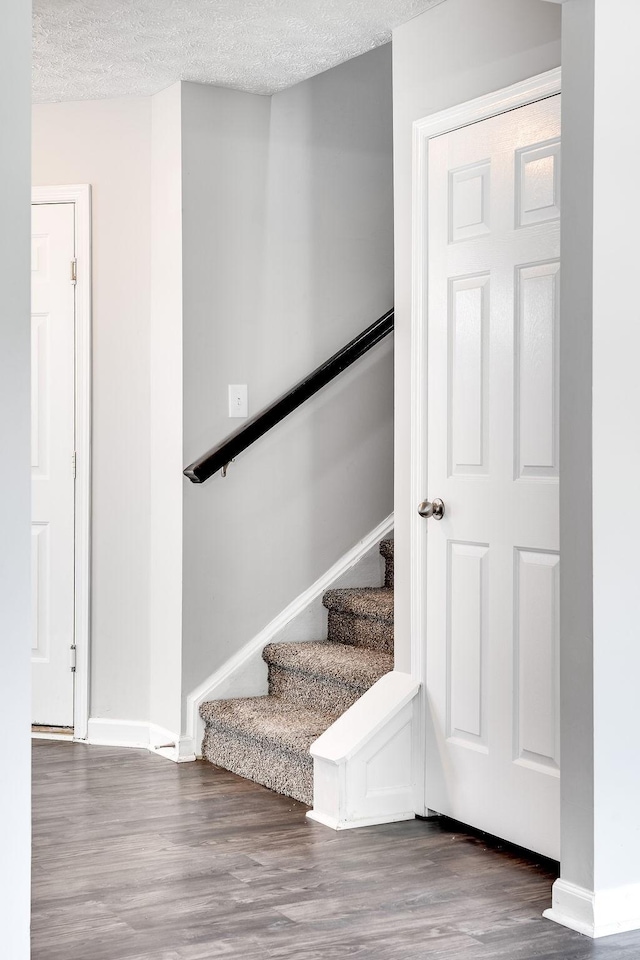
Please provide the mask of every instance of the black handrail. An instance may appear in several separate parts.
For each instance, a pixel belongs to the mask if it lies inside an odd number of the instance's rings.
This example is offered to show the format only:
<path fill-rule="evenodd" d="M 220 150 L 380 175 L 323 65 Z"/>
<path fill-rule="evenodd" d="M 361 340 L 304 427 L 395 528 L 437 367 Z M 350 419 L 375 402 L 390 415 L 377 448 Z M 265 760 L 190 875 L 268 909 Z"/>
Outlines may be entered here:
<path fill-rule="evenodd" d="M 238 455 L 368 351 L 394 329 L 394 310 L 391 309 L 349 343 L 283 395 L 237 430 L 221 443 L 214 447 L 184 470 L 184 475 L 194 483 L 203 483 L 219 470 L 223 469 Z"/>

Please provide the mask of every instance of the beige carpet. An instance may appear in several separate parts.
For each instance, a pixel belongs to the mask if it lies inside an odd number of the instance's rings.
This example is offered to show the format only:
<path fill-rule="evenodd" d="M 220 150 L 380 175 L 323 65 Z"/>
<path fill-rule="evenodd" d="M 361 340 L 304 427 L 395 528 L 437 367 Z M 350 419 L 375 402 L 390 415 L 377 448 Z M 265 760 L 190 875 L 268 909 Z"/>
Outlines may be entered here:
<path fill-rule="evenodd" d="M 382 676 L 393 669 L 393 588 L 394 542 L 391 538 L 380 543 L 380 551 L 385 561 L 385 586 L 378 588 L 356 588 L 329 590 L 322 600 L 328 611 L 328 636 L 326 640 L 297 643 L 271 643 L 264 648 L 263 657 L 268 666 L 269 692 L 267 696 L 213 701 L 203 704 L 200 713 L 206 724 L 202 755 L 212 763 L 308 804 L 313 800 L 313 765 L 309 749 L 314 740 Z"/>

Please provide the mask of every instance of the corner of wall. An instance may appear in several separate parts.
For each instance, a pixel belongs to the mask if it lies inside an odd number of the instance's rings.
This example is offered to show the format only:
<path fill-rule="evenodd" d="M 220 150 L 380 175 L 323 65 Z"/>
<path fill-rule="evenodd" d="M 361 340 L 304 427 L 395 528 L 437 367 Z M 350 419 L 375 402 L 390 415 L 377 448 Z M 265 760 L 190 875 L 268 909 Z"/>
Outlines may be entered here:
<path fill-rule="evenodd" d="M 182 168 L 181 84 L 177 83 L 152 98 L 151 257 L 151 325 L 150 348 L 151 449 L 150 560 L 150 722 L 178 735 L 180 727 L 181 666 L 182 660 L 183 454 L 183 412 Z"/>
<path fill-rule="evenodd" d="M 29 384 L 30 380 L 30 222 L 29 131 L 30 109 L 30 52 L 31 30 L 30 5 L 22 0 L 7 0 L 2 7 L 3 28 L 0 32 L 0 112 L 3 142 L 0 158 L 0 334 L 0 438 L 0 608 L 2 620 L 2 640 L 0 644 L 0 720 L 5 739 L 5 786 L 0 792 L 0 919 L 3 954 L 13 960 L 28 960 L 30 919 L 30 837 L 31 755 L 29 738 L 31 721 L 30 530 Z"/>

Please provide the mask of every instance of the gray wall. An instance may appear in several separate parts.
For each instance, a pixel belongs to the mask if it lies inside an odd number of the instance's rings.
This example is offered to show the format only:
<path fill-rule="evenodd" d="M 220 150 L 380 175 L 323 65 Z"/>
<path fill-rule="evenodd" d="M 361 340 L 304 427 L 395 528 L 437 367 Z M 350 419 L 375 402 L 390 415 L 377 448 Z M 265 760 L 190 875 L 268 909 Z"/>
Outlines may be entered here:
<path fill-rule="evenodd" d="M 28 960 L 30 915 L 30 639 L 30 426 L 29 422 L 30 338 L 29 304 L 30 296 L 30 197 L 29 168 L 30 50 L 31 23 L 30 5 L 20 0 L 7 0 L 3 5 L 3 27 L 0 33 L 0 126 L 3 144 L 0 154 L 0 381 L 0 728 L 3 732 L 3 779 L 0 795 L 0 936 L 2 955 L 13 960 Z"/>
<path fill-rule="evenodd" d="M 227 418 L 227 383 L 249 383 L 250 414 L 258 411 L 387 310 L 393 301 L 391 54 L 387 45 L 268 99 L 210 87 L 183 84 L 184 457 L 186 463 L 223 438 L 241 422 Z M 203 486 L 185 485 L 184 502 L 183 690 L 186 694 L 210 674 L 392 510 L 392 343 L 385 343 L 231 465 L 227 479 L 214 478 Z"/>
<path fill-rule="evenodd" d="M 411 363 L 410 334 L 411 284 L 411 142 L 413 121 L 559 66 L 561 7 L 538 0 L 449 0 L 394 30 L 394 179 L 396 266 L 395 403 L 395 639 L 396 667 L 410 670 L 410 583 L 409 550 L 411 525 L 415 520 L 417 504 L 410 501 L 410 381 Z"/>
<path fill-rule="evenodd" d="M 92 187 L 93 297 L 92 496 L 91 687 L 90 706 L 92 717 L 138 720 L 148 719 L 150 422 L 149 403 L 150 221 L 151 100 L 140 98 L 41 104 L 33 107 L 33 183 L 39 185 L 90 183 Z"/>
<path fill-rule="evenodd" d="M 233 430 L 240 422 L 227 417 L 227 383 L 248 382 L 251 413 L 260 410 L 392 305 L 391 54 L 388 45 L 270 98 L 196 84 L 180 83 L 153 98 L 35 105 L 33 175 L 35 184 L 86 182 L 93 184 L 94 295 L 93 528 L 91 717 L 150 721 L 175 730 L 181 690 L 193 689 L 392 510 L 392 342 L 386 343 L 234 464 L 228 478 L 196 488 L 181 479 L 181 467 Z M 184 524 L 184 596 L 179 549 Z"/>
<path fill-rule="evenodd" d="M 563 6 L 562 163 L 562 262 L 560 364 L 561 390 L 560 425 L 561 467 L 560 502 L 560 544 L 562 563 L 560 615 L 561 651 L 561 736 L 562 770 L 561 856 L 563 877 L 589 890 L 594 888 L 593 598 L 592 460 L 592 382 L 593 244 L 594 37 L 595 21 L 594 0 L 573 0 Z"/>

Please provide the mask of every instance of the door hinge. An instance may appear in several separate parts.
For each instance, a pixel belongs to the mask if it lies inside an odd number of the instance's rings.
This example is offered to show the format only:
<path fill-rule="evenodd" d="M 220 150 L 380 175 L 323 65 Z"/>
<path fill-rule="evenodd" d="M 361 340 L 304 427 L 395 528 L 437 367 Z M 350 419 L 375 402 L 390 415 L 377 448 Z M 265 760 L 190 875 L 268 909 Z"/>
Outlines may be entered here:
<path fill-rule="evenodd" d="M 71 643 L 70 650 L 70 669 L 72 673 L 76 673 L 76 645 Z"/>
<path fill-rule="evenodd" d="M 71 259 L 71 273 L 70 277 L 72 285 L 77 283 L 77 259 Z"/>
<path fill-rule="evenodd" d="M 72 466 L 73 478 L 76 479 L 77 467 L 77 453 L 74 451 L 72 455 Z"/>

